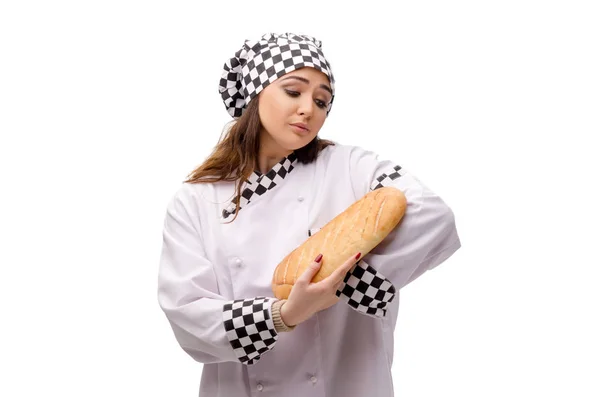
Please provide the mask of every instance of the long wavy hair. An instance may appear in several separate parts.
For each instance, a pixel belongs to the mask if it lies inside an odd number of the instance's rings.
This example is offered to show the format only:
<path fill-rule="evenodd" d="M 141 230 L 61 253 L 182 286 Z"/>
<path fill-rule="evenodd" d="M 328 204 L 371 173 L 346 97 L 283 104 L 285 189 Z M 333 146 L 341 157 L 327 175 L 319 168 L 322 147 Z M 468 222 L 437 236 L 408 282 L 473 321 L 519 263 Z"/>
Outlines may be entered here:
<path fill-rule="evenodd" d="M 236 219 L 239 212 L 239 206 L 242 186 L 254 171 L 258 163 L 257 159 L 259 150 L 261 125 L 258 108 L 258 98 L 254 98 L 250 103 L 240 118 L 233 122 L 230 128 L 226 125 L 224 132 L 209 157 L 199 166 L 190 173 L 184 183 L 209 183 L 223 181 L 236 181 L 236 194 L 235 201 L 236 205 L 235 216 L 231 221 L 232 222 Z M 305 164 L 315 161 L 321 151 L 327 146 L 336 145 L 333 141 L 322 139 L 317 136 L 311 142 L 295 151 L 298 161 Z"/>

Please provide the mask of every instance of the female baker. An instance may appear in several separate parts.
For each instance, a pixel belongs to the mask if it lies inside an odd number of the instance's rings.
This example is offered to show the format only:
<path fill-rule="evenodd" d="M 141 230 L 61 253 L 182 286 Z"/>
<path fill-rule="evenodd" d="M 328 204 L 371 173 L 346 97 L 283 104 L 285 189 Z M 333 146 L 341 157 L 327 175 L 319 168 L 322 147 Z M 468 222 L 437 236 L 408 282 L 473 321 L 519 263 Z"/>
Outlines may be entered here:
<path fill-rule="evenodd" d="M 257 41 L 248 41 L 225 63 L 218 89 L 227 110 L 235 121 L 207 159 L 194 171 L 173 196 L 166 211 L 157 298 L 182 349 L 203 365 L 199 396 L 366 397 L 392 396 L 393 335 L 397 317 L 400 289 L 451 256 L 461 246 L 452 211 L 436 194 L 399 165 L 362 148 L 324 140 L 317 136 L 331 109 L 335 93 L 334 77 L 319 40 L 307 35 L 265 34 Z M 386 185 L 403 190 L 408 204 L 401 224 L 364 258 L 358 252 L 326 279 L 310 283 L 324 257 L 310 258 L 311 265 L 297 280 L 287 300 L 274 299 L 271 285 L 274 269 L 284 257 L 341 212 L 370 191 Z"/>

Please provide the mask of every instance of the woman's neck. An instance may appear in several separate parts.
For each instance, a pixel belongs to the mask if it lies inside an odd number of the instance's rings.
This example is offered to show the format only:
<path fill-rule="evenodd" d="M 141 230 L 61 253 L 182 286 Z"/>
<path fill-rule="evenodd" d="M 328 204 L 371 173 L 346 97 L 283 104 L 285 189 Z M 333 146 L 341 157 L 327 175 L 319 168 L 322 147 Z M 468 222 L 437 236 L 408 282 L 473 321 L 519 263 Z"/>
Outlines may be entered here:
<path fill-rule="evenodd" d="M 278 163 L 284 158 L 293 152 L 289 152 L 276 154 L 261 153 L 260 151 L 257 160 L 257 168 L 260 173 L 265 174 L 269 171 Z"/>
<path fill-rule="evenodd" d="M 260 137 L 260 144 L 258 154 L 256 168 L 257 166 L 258 171 L 264 174 L 271 170 L 272 168 L 284 158 L 290 155 L 294 151 L 287 150 L 278 145 L 267 133 L 263 132 Z"/>

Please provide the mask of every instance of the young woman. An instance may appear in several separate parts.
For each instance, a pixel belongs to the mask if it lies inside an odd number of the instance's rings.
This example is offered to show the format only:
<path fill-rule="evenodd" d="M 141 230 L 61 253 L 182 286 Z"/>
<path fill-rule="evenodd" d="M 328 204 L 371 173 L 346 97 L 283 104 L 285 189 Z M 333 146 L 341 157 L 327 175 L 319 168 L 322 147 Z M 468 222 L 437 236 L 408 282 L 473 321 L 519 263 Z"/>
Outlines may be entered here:
<path fill-rule="evenodd" d="M 279 396 L 376 397 L 393 395 L 391 368 L 393 357 L 393 336 L 399 304 L 398 290 L 443 262 L 461 246 L 452 211 L 439 197 L 404 168 L 365 149 L 321 139 L 318 134 L 330 111 L 335 93 L 333 72 L 321 49 L 321 42 L 311 36 L 290 34 L 266 34 L 256 41 L 248 41 L 225 63 L 219 89 L 226 108 L 235 121 L 209 157 L 186 180 L 168 205 L 164 227 L 164 240 L 159 273 L 158 300 L 181 347 L 195 360 L 204 364 L 199 396 Z M 408 200 L 403 222 L 366 256 L 352 255 L 341 268 L 322 281 L 311 283 L 323 258 L 319 255 L 296 281 L 287 300 L 274 299 L 271 285 L 274 269 L 283 258 L 315 232 L 365 194 L 386 185 L 402 190 Z"/>

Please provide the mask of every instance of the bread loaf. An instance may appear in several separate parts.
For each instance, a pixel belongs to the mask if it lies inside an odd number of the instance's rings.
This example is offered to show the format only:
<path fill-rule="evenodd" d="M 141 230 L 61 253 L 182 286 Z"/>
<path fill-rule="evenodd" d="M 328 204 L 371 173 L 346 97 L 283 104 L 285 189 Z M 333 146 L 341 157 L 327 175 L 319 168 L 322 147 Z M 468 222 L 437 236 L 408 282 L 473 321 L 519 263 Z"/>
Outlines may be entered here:
<path fill-rule="evenodd" d="M 320 252 L 323 256 L 320 269 L 311 282 L 317 282 L 323 280 L 353 255 L 359 252 L 364 256 L 379 244 L 399 223 L 404 215 L 407 203 L 406 198 L 402 191 L 393 187 L 383 187 L 368 193 L 330 221 L 322 228 L 285 257 L 277 266 L 273 274 L 272 287 L 275 297 L 286 300 L 296 280 L 314 260 Z"/>

